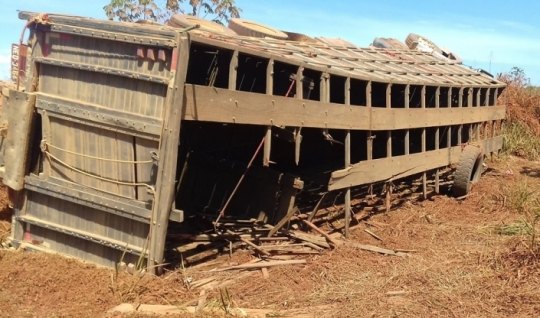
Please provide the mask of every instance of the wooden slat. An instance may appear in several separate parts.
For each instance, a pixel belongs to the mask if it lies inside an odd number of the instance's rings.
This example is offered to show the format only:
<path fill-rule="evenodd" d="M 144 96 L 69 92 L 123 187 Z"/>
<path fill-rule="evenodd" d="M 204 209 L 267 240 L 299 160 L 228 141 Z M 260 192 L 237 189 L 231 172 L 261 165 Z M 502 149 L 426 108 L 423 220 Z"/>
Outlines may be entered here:
<path fill-rule="evenodd" d="M 462 148 L 460 145 L 455 147 L 442 149 L 408 155 L 364 161 L 353 165 L 351 167 L 333 172 L 330 179 L 328 187 L 329 190 L 336 190 L 358 185 L 367 184 L 376 182 L 401 178 L 433 169 L 443 167 L 458 162 L 461 154 Z M 502 136 L 489 139 L 483 142 L 483 147 L 487 153 L 502 147 Z"/>
<path fill-rule="evenodd" d="M 228 123 L 304 127 L 339 129 L 374 130 L 386 130 L 416 128 L 441 126 L 501 119 L 505 117 L 505 106 L 499 106 L 480 108 L 438 108 L 390 109 L 371 107 L 350 106 L 274 96 L 245 92 L 234 92 L 223 89 L 192 85 L 186 85 L 186 112 L 183 118 L 187 120 L 193 120 Z"/>
<path fill-rule="evenodd" d="M 157 174 L 155 197 L 153 202 L 150 235 L 150 244 L 148 264 L 149 271 L 156 272 L 156 265 L 160 266 L 163 262 L 165 243 L 169 217 L 175 194 L 175 185 L 176 167 L 179 148 L 180 132 L 182 113 L 182 109 L 177 105 L 181 105 L 184 99 L 184 87 L 187 71 L 190 45 L 188 36 L 183 35 L 178 35 L 177 40 L 180 45 L 178 56 L 176 73 L 174 79 L 169 85 L 165 107 L 164 122 L 158 155 L 159 159 Z"/>

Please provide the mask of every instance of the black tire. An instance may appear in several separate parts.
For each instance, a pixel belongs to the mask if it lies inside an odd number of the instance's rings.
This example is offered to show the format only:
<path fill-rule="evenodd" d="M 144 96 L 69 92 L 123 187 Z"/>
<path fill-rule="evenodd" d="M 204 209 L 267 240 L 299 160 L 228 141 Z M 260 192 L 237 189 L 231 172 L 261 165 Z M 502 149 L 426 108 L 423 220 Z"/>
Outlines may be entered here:
<path fill-rule="evenodd" d="M 472 185 L 478 181 L 481 175 L 483 168 L 484 155 L 480 147 L 473 145 L 465 145 L 458 164 L 454 174 L 454 183 L 452 187 L 452 196 L 459 197 L 466 195 L 470 192 Z"/>

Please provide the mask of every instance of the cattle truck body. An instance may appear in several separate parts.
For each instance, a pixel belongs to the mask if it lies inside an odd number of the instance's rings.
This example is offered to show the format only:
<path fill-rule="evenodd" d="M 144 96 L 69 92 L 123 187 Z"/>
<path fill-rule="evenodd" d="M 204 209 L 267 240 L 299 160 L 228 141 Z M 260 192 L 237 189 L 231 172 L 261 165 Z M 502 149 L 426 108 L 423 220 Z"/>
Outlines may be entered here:
<path fill-rule="evenodd" d="M 3 166 L 0 170 L 5 184 L 10 187 L 14 204 L 12 242 L 36 248 L 53 251 L 110 267 L 120 261 L 148 264 L 151 269 L 163 262 L 168 223 L 178 223 L 197 215 L 233 215 L 258 218 L 273 225 L 294 208 L 297 194 L 311 187 L 344 192 L 346 217 L 350 208 L 351 188 L 422 174 L 438 175 L 438 170 L 458 162 L 464 144 L 474 142 L 488 155 L 502 148 L 501 126 L 506 109 L 496 101 L 506 86 L 493 78 L 458 64 L 415 51 L 348 47 L 219 34 L 161 26 L 111 22 L 78 17 L 20 12 L 21 19 L 28 21 L 29 41 L 21 45 L 18 89 L 7 92 L 4 114 L 9 124 L 2 146 Z M 256 159 L 237 192 L 233 190 L 250 159 Z"/>

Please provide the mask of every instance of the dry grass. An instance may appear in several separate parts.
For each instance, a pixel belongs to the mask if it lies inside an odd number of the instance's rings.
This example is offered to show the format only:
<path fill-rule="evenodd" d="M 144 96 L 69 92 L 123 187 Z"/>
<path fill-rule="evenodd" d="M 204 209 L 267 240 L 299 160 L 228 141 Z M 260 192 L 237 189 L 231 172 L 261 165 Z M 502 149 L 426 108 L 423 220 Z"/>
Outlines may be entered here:
<path fill-rule="evenodd" d="M 537 88 L 528 87 L 524 80 L 524 73 L 517 68 L 508 74 L 502 75 L 499 79 L 503 81 L 508 85 L 505 91 L 499 98 L 503 104 L 507 104 L 507 124 L 505 128 L 505 146 L 504 151 L 508 154 L 515 155 L 532 160 L 538 160 L 540 157 L 540 90 Z"/>

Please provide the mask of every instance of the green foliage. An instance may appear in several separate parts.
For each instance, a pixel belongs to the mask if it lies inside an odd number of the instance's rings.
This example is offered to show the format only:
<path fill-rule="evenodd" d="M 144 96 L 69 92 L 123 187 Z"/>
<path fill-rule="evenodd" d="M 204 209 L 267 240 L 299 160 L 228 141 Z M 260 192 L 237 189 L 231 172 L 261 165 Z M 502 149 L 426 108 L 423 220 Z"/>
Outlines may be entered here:
<path fill-rule="evenodd" d="M 160 22 L 165 22 L 173 15 L 177 13 L 189 14 L 210 20 L 222 24 L 226 23 L 232 18 L 240 17 L 241 10 L 236 5 L 234 0 L 144 0 L 112 0 L 109 4 L 103 7 L 106 14 L 109 19 L 113 20 L 133 22 L 140 20 L 148 20 Z"/>
<path fill-rule="evenodd" d="M 540 158 L 540 140 L 528 126 L 521 122 L 517 121 L 510 121 L 505 127 L 503 136 L 504 140 L 503 149 L 504 154 L 515 155 L 532 160 L 536 160 Z"/>
<path fill-rule="evenodd" d="M 511 224 L 502 225 L 495 228 L 495 233 L 502 235 L 520 235 L 527 236 L 529 240 L 529 248 L 533 251 L 535 251 L 537 247 L 537 240 L 540 222 L 540 196 L 538 190 L 534 187 L 530 187 L 528 183 L 524 181 L 520 181 L 505 188 L 505 206 L 518 213 L 521 215 L 521 220 Z"/>

